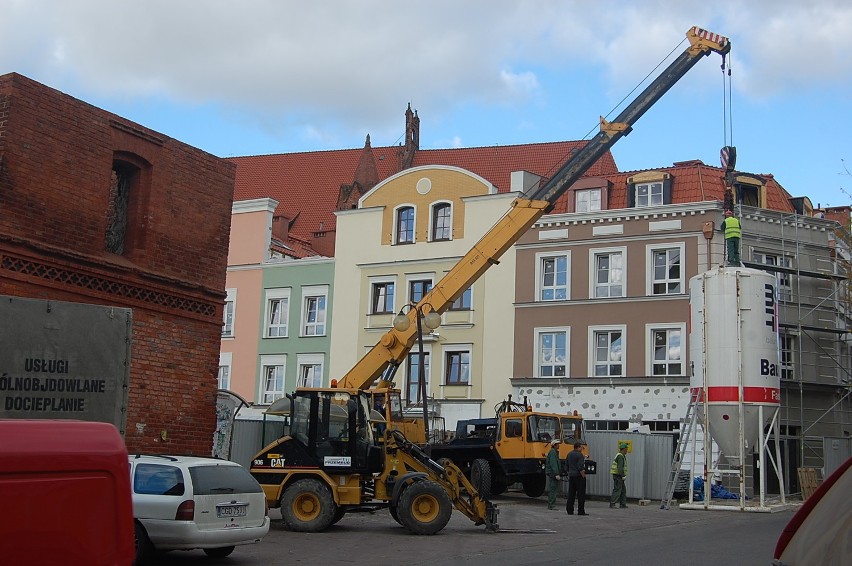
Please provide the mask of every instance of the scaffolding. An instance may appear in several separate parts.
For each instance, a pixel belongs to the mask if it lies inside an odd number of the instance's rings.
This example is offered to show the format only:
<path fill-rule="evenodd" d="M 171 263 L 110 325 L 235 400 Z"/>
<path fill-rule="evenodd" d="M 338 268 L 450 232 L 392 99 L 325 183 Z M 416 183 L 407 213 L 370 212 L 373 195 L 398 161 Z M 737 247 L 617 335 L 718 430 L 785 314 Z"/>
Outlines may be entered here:
<path fill-rule="evenodd" d="M 774 273 L 778 280 L 779 369 L 782 387 L 782 404 L 779 424 L 786 466 L 824 468 L 823 439 L 827 436 L 848 436 L 852 427 L 852 370 L 850 366 L 852 307 L 850 280 L 852 273 L 852 239 L 847 226 L 822 218 L 739 205 L 736 211 L 743 223 L 742 256 L 744 266 Z M 789 483 L 796 481 L 795 469 L 786 471 L 787 493 L 791 492 Z"/>

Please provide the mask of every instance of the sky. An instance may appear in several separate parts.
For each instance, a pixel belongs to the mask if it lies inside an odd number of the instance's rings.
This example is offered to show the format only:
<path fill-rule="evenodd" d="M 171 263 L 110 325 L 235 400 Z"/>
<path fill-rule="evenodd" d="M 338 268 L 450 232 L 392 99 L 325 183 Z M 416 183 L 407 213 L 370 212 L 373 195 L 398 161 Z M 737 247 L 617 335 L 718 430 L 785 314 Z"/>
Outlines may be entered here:
<path fill-rule="evenodd" d="M 0 0 L 0 75 L 13 71 L 220 157 L 360 148 L 369 133 L 373 147 L 404 143 L 404 114 L 409 103 L 421 119 L 421 149 L 492 146 L 586 139 L 595 133 L 600 115 L 615 117 L 636 86 L 686 48 L 685 32 L 695 25 L 730 38 L 732 50 L 726 62 L 731 81 L 726 82 L 718 54 L 701 59 L 611 150 L 620 171 L 658 168 L 693 159 L 717 166 L 722 145 L 737 146 L 737 171 L 773 175 L 792 196 L 808 196 L 815 206 L 852 205 L 852 3 L 847 0 L 473 0 L 144 0 Z"/>

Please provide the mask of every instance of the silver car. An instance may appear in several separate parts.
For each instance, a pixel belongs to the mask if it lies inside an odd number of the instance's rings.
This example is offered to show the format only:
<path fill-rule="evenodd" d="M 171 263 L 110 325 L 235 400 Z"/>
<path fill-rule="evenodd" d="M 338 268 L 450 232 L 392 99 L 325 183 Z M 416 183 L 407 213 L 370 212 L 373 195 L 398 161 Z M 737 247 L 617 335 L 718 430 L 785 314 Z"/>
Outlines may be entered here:
<path fill-rule="evenodd" d="M 265 496 L 260 486 L 245 468 L 234 462 L 210 458 L 182 456 L 129 455 L 136 537 L 136 564 L 140 564 L 155 551 L 202 549 L 208 556 L 220 558 L 230 555 L 236 546 L 258 542 L 268 533 L 270 522 Z"/>

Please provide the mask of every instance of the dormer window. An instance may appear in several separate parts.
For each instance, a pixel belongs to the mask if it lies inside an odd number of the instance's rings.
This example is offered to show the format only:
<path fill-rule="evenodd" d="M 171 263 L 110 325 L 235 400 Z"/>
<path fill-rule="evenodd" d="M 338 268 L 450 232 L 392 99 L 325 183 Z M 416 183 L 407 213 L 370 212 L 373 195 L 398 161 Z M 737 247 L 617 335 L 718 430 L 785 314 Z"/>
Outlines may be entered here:
<path fill-rule="evenodd" d="M 651 171 L 638 174 L 627 179 L 628 197 L 628 206 L 632 208 L 659 206 L 672 203 L 671 179 L 668 173 L 656 171 Z"/>
<path fill-rule="evenodd" d="M 595 189 L 575 190 L 575 212 L 584 212 L 601 211 L 601 188 L 593 188 Z"/>
<path fill-rule="evenodd" d="M 636 184 L 636 207 L 640 207 L 660 205 L 664 204 L 663 197 L 663 186 L 662 182 L 656 182 L 652 183 Z"/>

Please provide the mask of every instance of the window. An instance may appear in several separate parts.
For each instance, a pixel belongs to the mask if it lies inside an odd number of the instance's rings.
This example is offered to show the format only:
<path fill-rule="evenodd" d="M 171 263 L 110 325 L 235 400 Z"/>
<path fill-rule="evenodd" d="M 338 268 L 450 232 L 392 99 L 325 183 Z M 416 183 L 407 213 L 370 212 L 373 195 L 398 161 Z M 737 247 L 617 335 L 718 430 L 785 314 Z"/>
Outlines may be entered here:
<path fill-rule="evenodd" d="M 795 378 L 794 354 L 795 350 L 795 336 L 786 332 L 780 332 L 779 339 L 780 350 L 779 354 L 780 370 L 780 378 L 788 380 Z"/>
<path fill-rule="evenodd" d="M 409 281 L 409 301 L 415 304 L 419 303 L 423 298 L 432 288 L 432 279 L 418 279 Z"/>
<path fill-rule="evenodd" d="M 328 286 L 312 286 L 302 288 L 304 309 L 302 315 L 302 336 L 324 336 L 326 333 L 326 308 L 327 302 Z"/>
<path fill-rule="evenodd" d="M 537 351 L 536 372 L 537 377 L 567 377 L 569 328 L 546 328 L 536 330 Z"/>
<path fill-rule="evenodd" d="M 606 431 L 613 431 L 626 430 L 630 427 L 630 422 L 626 420 L 584 420 L 584 424 L 587 430 Z"/>
<path fill-rule="evenodd" d="M 679 244 L 672 246 L 647 246 L 647 260 L 649 267 L 647 289 L 647 295 L 663 295 L 680 294 L 685 292 L 684 276 L 682 264 L 684 251 L 684 244 Z"/>
<path fill-rule="evenodd" d="M 626 278 L 624 272 L 626 248 L 614 248 L 601 250 L 591 250 L 591 261 L 590 272 L 593 278 L 593 298 L 618 297 L 625 296 L 624 282 Z"/>
<path fill-rule="evenodd" d="M 411 404 L 422 403 L 421 379 L 421 375 L 425 376 L 425 385 L 428 396 L 429 387 L 430 365 L 430 352 L 424 349 L 422 355 L 423 359 L 423 363 L 421 364 L 421 355 L 419 351 L 412 351 L 407 358 L 406 400 Z M 423 371 L 421 373 L 421 365 Z"/>
<path fill-rule="evenodd" d="M 624 375 L 624 335 L 626 331 L 626 326 L 612 328 L 590 327 L 590 351 L 591 369 L 590 374 L 596 377 L 618 377 Z"/>
<path fill-rule="evenodd" d="M 559 255 L 549 254 L 537 254 L 537 266 L 538 300 L 544 301 L 565 300 L 569 299 L 569 280 L 568 276 L 569 256 L 567 252 Z"/>
<path fill-rule="evenodd" d="M 374 282 L 372 285 L 372 314 L 390 313 L 394 312 L 394 283 L 386 281 L 384 282 Z"/>
<path fill-rule="evenodd" d="M 792 257 L 765 253 L 753 251 L 754 262 L 775 267 L 792 268 Z M 791 274 L 788 272 L 774 271 L 777 280 L 778 296 L 779 300 L 788 301 L 792 301 L 792 293 Z"/>
<path fill-rule="evenodd" d="M 760 189 L 757 185 L 737 184 L 735 186 L 736 195 L 738 204 L 754 207 L 760 207 Z"/>
<path fill-rule="evenodd" d="M 226 290 L 226 298 L 223 311 L 223 318 L 222 337 L 234 337 L 234 319 L 237 290 L 232 288 Z"/>
<path fill-rule="evenodd" d="M 261 356 L 261 379 L 260 404 L 270 404 L 280 398 L 285 397 L 285 372 L 286 356 Z"/>
<path fill-rule="evenodd" d="M 297 387 L 322 387 L 323 383 L 323 366 L 324 358 L 322 354 L 299 354 L 297 358 L 298 370 Z"/>
<path fill-rule="evenodd" d="M 290 289 L 269 289 L 266 291 L 265 338 L 282 338 L 288 336 L 289 302 Z"/>
<path fill-rule="evenodd" d="M 226 390 L 230 389 L 230 380 L 232 357 L 232 352 L 222 352 L 220 355 L 218 377 L 218 389 Z"/>
<path fill-rule="evenodd" d="M 685 328 L 682 324 L 672 325 L 657 325 L 647 325 L 647 338 L 649 346 L 648 358 L 649 362 L 649 375 L 658 376 L 679 376 L 684 375 L 683 353 L 683 338 L 685 334 Z"/>
<path fill-rule="evenodd" d="M 601 211 L 601 191 L 600 187 L 595 189 L 579 190 L 575 191 L 575 212 L 582 212 Z"/>
<path fill-rule="evenodd" d="M 431 238 L 433 241 L 440 240 L 451 240 L 452 216 L 452 207 L 450 203 L 437 203 L 432 208 L 432 225 Z"/>
<path fill-rule="evenodd" d="M 139 494 L 163 496 L 183 496 L 185 492 L 184 476 L 179 467 L 168 465 L 139 463 L 135 467 L 133 484 L 135 493 Z"/>
<path fill-rule="evenodd" d="M 395 244 L 405 244 L 414 242 L 414 233 L 415 221 L 414 208 L 410 206 L 404 206 L 396 210 L 396 235 Z"/>
<path fill-rule="evenodd" d="M 456 351 L 445 351 L 445 385 L 470 385 L 470 350 L 458 350 Z"/>
<path fill-rule="evenodd" d="M 663 181 L 657 182 L 636 184 L 635 188 L 636 192 L 636 207 L 643 207 L 661 205 L 664 203 L 663 192 Z"/>
<path fill-rule="evenodd" d="M 449 310 L 470 310 L 472 305 L 472 292 L 471 288 L 467 288 L 451 305 Z"/>

